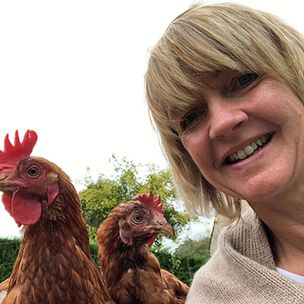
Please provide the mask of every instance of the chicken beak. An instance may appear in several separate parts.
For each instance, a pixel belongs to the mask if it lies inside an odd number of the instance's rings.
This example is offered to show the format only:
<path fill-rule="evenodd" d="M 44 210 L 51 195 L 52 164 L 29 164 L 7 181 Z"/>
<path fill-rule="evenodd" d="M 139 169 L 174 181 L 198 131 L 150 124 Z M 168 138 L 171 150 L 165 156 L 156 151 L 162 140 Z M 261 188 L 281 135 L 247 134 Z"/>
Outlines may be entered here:
<path fill-rule="evenodd" d="M 170 236 L 174 236 L 175 234 L 175 232 L 172 226 L 170 225 L 172 224 L 166 223 L 163 227 L 162 225 L 161 231 L 162 231 Z"/>
<path fill-rule="evenodd" d="M 168 223 L 164 216 L 160 214 L 156 214 L 154 218 L 155 224 L 155 228 L 160 231 L 158 232 L 163 232 L 170 236 L 174 236 L 175 234 L 175 232 L 171 224 Z"/>
<path fill-rule="evenodd" d="M 7 171 L 5 172 L 1 172 L 0 175 L 0 191 L 7 191 L 15 188 L 15 186 L 11 179 L 11 177 L 12 173 Z"/>
<path fill-rule="evenodd" d="M 4 173 L 3 173 L 1 174 L 0 175 L 0 183 L 6 179 L 7 179 L 8 175 Z"/>
<path fill-rule="evenodd" d="M 0 191 L 6 187 L 7 183 L 7 181 L 8 175 L 4 173 L 0 174 Z"/>

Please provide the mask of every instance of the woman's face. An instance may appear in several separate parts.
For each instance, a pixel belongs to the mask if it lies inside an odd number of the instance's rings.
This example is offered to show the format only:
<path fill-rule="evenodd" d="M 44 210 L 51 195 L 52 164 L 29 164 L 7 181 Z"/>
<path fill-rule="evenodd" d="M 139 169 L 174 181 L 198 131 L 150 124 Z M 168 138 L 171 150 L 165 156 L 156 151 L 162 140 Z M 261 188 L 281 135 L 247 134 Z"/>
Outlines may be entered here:
<path fill-rule="evenodd" d="M 213 73 L 208 73 L 204 79 L 204 89 L 195 103 L 187 112 L 178 114 L 178 129 L 182 143 L 205 178 L 212 185 L 225 193 L 251 202 L 275 199 L 277 195 L 294 191 L 297 186 L 302 183 L 304 168 L 304 110 L 303 105 L 299 99 L 285 83 L 266 75 L 259 75 L 250 72 L 242 74 L 234 71 L 224 71 Z"/>

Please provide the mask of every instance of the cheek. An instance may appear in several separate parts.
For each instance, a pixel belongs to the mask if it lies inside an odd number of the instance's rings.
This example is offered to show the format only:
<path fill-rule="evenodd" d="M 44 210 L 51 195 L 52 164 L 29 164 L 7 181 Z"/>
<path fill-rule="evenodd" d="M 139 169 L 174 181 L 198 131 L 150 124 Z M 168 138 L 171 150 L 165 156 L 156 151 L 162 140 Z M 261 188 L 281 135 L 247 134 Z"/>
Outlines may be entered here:
<path fill-rule="evenodd" d="M 11 214 L 11 196 L 6 193 L 3 193 L 2 197 L 2 201 L 6 210 L 10 213 L 8 214 Z"/>
<path fill-rule="evenodd" d="M 212 160 L 212 155 L 210 146 L 209 142 L 207 138 L 204 134 L 203 132 L 196 132 L 190 134 L 184 135 L 182 139 L 181 140 L 184 147 L 186 149 L 190 156 L 201 172 L 208 170 L 208 168 L 212 163 L 211 158 Z"/>

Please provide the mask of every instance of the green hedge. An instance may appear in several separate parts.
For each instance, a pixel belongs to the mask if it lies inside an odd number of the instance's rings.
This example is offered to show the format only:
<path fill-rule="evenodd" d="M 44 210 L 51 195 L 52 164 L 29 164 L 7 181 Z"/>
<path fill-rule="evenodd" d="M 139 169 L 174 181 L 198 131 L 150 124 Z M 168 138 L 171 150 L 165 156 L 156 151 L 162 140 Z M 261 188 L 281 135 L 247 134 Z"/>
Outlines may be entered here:
<path fill-rule="evenodd" d="M 12 270 L 16 257 L 17 257 L 21 241 L 19 240 L 21 239 L 0 239 L 0 281 L 1 281 L 7 278 L 10 274 Z"/>
<path fill-rule="evenodd" d="M 167 251 L 163 249 L 152 250 L 154 254 L 158 257 L 161 267 L 167 270 L 172 273 L 185 283 L 189 285 L 191 284 L 194 273 L 204 264 L 208 261 L 209 257 L 209 252 L 205 252 L 201 255 L 197 254 L 171 254 Z M 20 239 L 14 239 L 11 240 L 7 239 L 0 239 L 0 281 L 6 279 L 10 274 L 12 270 L 15 260 L 17 256 L 20 244 Z M 98 266 L 98 248 L 96 243 L 91 243 L 91 252 L 92 256 Z"/>
<path fill-rule="evenodd" d="M 190 255 L 171 254 L 167 251 L 163 249 L 154 253 L 158 258 L 162 268 L 166 269 L 177 277 L 182 281 L 190 286 L 194 275 L 197 270 L 203 265 L 207 262 L 210 257 L 209 253 L 205 256 L 196 254 Z"/>

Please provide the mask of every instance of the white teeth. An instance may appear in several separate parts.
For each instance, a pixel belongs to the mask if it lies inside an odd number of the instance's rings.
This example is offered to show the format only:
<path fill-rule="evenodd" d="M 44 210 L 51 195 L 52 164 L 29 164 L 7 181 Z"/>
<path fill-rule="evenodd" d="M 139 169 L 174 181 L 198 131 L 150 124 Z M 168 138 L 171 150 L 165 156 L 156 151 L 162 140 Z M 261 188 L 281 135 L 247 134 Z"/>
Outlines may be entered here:
<path fill-rule="evenodd" d="M 254 141 L 251 145 L 251 147 L 255 150 L 256 150 L 258 146 L 257 145 Z"/>
<path fill-rule="evenodd" d="M 247 155 L 246 154 L 243 150 L 241 150 L 237 152 L 237 154 L 239 158 L 240 160 L 241 158 L 241 160 L 246 158 Z"/>
<path fill-rule="evenodd" d="M 256 141 L 257 145 L 262 146 L 263 144 L 260 138 Z"/>
<path fill-rule="evenodd" d="M 234 161 L 234 157 L 233 156 L 229 156 L 228 158 L 230 162 L 233 162 Z"/>
<path fill-rule="evenodd" d="M 253 154 L 258 148 L 263 146 L 264 144 L 268 142 L 271 137 L 270 133 L 262 136 L 253 142 L 242 149 L 234 153 L 228 157 L 228 161 L 231 163 L 236 161 L 240 159 L 241 160 L 242 160 Z"/>
<path fill-rule="evenodd" d="M 262 138 L 261 139 L 262 143 L 266 143 L 267 141 L 266 137 L 264 135 L 260 137 Z"/>
<path fill-rule="evenodd" d="M 250 155 L 254 152 L 255 149 L 251 146 L 249 145 L 245 147 L 244 150 L 248 157 Z"/>

